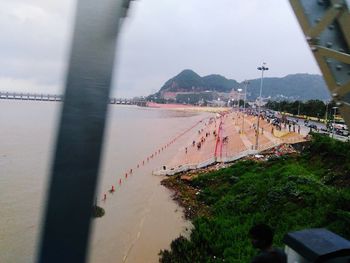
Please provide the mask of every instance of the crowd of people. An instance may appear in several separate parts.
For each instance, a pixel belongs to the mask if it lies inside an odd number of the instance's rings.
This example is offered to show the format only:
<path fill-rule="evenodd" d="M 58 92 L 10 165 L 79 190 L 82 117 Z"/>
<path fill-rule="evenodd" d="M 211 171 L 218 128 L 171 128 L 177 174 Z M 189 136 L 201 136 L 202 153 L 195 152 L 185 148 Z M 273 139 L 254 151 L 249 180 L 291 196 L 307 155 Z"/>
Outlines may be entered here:
<path fill-rule="evenodd" d="M 203 145 L 210 136 L 214 136 L 215 138 L 217 137 L 216 126 L 216 118 L 212 117 L 208 120 L 209 121 L 204 123 L 205 127 L 197 131 L 199 137 L 197 141 L 195 140 L 192 141 L 192 147 L 196 147 L 198 151 L 201 150 L 201 149 Z M 187 155 L 188 151 L 188 147 L 185 147 L 185 152 Z M 212 131 L 210 131 L 210 127 L 213 126 L 214 126 L 214 130 Z"/>

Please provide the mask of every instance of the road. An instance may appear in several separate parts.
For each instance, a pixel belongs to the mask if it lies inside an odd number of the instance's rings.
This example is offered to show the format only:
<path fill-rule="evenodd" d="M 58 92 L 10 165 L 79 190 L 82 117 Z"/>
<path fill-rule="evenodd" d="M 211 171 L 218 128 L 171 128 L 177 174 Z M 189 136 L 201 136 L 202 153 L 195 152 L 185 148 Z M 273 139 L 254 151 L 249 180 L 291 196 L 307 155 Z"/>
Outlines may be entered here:
<path fill-rule="evenodd" d="M 326 131 L 327 129 L 325 124 L 323 123 L 310 120 L 308 121 L 308 125 L 313 124 L 311 125 L 316 125 L 317 129 L 319 130 L 315 131 L 319 133 L 327 134 L 335 139 L 345 142 L 345 141 L 349 141 L 349 137 L 347 136 L 342 136 L 337 134 L 331 135 L 333 134 Z M 302 134 L 303 133 L 308 133 L 310 132 L 310 128 L 304 124 L 304 119 L 293 117 L 288 116 L 287 119 L 291 121 L 296 121 L 301 127 Z M 314 132 L 314 129 L 313 130 Z"/>

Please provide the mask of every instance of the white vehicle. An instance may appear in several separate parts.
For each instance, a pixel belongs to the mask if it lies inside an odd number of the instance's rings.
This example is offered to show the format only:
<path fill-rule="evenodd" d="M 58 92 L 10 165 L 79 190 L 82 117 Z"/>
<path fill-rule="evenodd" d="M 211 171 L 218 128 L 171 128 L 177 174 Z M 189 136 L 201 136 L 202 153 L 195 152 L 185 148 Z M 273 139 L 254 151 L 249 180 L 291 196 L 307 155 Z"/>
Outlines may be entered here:
<path fill-rule="evenodd" d="M 330 122 L 328 126 L 329 132 L 332 133 L 334 131 L 336 134 L 344 136 L 349 136 L 349 132 L 348 127 L 343 120 L 339 120 L 341 121 Z"/>

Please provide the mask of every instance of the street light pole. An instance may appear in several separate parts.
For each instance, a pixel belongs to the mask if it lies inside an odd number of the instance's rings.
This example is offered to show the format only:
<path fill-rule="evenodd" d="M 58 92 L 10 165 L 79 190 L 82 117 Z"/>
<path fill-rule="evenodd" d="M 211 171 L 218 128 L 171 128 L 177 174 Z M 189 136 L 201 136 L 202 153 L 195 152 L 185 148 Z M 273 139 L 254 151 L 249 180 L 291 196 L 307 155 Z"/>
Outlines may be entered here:
<path fill-rule="evenodd" d="M 326 102 L 326 106 L 325 119 L 325 123 L 327 126 L 328 120 L 328 106 L 329 102 L 327 101 Z"/>
<path fill-rule="evenodd" d="M 265 66 L 266 62 L 265 64 L 264 62 L 262 66 L 257 68 L 259 70 L 263 73 L 261 75 L 260 92 L 259 100 L 257 122 L 256 138 L 256 142 L 255 149 L 258 150 L 259 142 L 259 125 L 260 121 L 261 105 L 262 101 L 261 100 L 262 93 L 263 81 L 264 71 L 266 71 L 270 69 L 266 67 Z"/>
<path fill-rule="evenodd" d="M 332 134 L 332 138 L 334 138 L 335 128 L 335 119 L 336 111 L 338 107 L 333 107 L 334 111 L 333 120 L 333 125 Z"/>
<path fill-rule="evenodd" d="M 244 98 L 243 111 L 242 126 L 242 130 L 241 134 L 245 133 L 244 132 L 244 125 L 245 109 L 246 102 L 247 86 L 249 85 L 249 81 L 246 80 L 244 83 L 245 84 L 244 87 L 245 89 L 244 94 Z"/>

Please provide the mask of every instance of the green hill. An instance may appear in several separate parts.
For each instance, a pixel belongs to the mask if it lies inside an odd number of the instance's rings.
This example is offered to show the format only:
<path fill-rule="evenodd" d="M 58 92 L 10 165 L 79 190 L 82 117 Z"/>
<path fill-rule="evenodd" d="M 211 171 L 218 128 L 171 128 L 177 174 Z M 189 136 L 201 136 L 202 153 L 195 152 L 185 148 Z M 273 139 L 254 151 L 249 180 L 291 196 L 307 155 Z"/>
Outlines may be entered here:
<path fill-rule="evenodd" d="M 325 83 L 321 75 L 303 74 L 294 74 L 292 75 L 288 75 L 282 78 L 264 78 L 263 86 L 262 97 L 270 97 L 275 100 L 282 100 L 286 99 L 291 100 L 309 100 L 313 99 L 326 100 L 331 99 Z M 250 82 L 248 90 L 248 99 L 254 99 L 259 96 L 260 86 L 260 77 L 259 79 L 255 79 L 248 81 Z"/>
<path fill-rule="evenodd" d="M 230 80 L 220 75 L 210 75 L 202 77 L 198 75 L 198 74 L 191 70 L 188 69 L 183 71 L 174 77 L 170 79 L 161 87 L 160 91 L 179 92 L 190 92 L 194 91 L 197 92 L 201 92 L 211 90 L 209 91 L 226 92 L 230 92 L 233 87 L 238 87 L 238 82 L 234 80 Z"/>
<path fill-rule="evenodd" d="M 262 97 L 269 97 L 273 100 L 308 100 L 312 99 L 329 100 L 330 96 L 322 76 L 311 74 L 293 74 L 281 78 L 269 77 L 264 78 Z M 165 83 L 155 95 L 161 97 L 160 95 L 165 92 L 203 92 L 207 91 L 224 92 L 228 93 L 233 89 L 243 88 L 243 83 L 240 83 L 232 79 L 228 79 L 223 76 L 216 74 L 214 74 L 202 77 L 192 70 L 187 69 L 165 82 Z M 249 100 L 254 100 L 259 96 L 260 84 L 260 78 L 249 80 L 250 83 L 247 92 L 247 96 Z"/>

